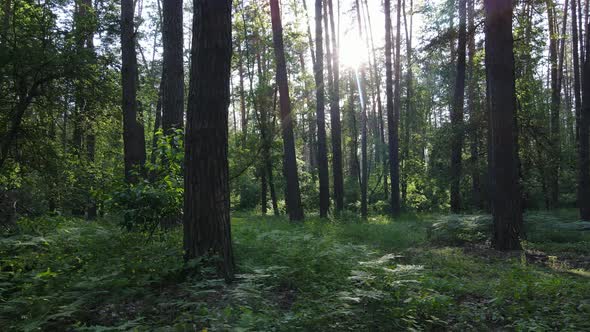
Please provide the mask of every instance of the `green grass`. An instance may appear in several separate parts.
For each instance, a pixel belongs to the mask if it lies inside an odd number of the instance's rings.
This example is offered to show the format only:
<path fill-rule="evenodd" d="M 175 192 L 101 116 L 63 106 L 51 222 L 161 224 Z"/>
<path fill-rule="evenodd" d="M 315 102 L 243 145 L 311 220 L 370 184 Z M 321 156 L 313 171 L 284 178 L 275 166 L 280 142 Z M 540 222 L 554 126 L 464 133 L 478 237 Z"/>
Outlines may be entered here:
<path fill-rule="evenodd" d="M 374 217 L 364 222 L 346 214 L 339 219 L 321 220 L 313 217 L 302 224 L 292 224 L 281 218 L 241 214 L 234 217 L 232 227 L 238 273 L 236 281 L 229 285 L 217 278 L 207 262 L 195 261 L 183 265 L 181 248 L 182 236 L 180 229 L 150 237 L 145 234 L 124 232 L 108 221 L 92 223 L 67 218 L 44 218 L 20 221 L 20 232 L 0 238 L 0 326 L 7 330 L 176 331 L 288 331 L 497 330 L 590 330 L 590 274 L 586 264 L 590 232 L 582 229 L 569 210 L 555 214 L 533 213 L 526 216 L 527 240 L 523 245 L 538 258 L 531 261 L 530 255 L 497 253 L 487 247 L 491 218 L 484 216 L 404 216 L 392 221 L 384 217 Z"/>

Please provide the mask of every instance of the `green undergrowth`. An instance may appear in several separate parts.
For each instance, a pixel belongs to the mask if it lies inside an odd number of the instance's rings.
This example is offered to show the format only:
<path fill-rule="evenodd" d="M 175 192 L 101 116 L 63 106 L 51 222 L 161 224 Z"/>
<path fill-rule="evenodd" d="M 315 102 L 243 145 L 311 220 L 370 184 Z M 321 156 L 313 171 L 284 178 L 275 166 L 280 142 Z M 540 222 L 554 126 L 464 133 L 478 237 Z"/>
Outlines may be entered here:
<path fill-rule="evenodd" d="M 90 223 L 82 220 L 50 217 L 19 221 L 19 231 L 0 238 L 0 325 L 4 330 L 141 331 L 282 331 L 511 330 L 590 330 L 590 275 L 582 263 L 588 252 L 589 231 L 569 211 L 556 214 L 534 213 L 526 216 L 527 239 L 524 243 L 527 253 L 498 253 L 488 248 L 491 220 L 489 216 L 404 216 L 392 221 L 384 217 L 374 217 L 364 221 L 345 215 L 327 220 L 311 218 L 302 224 L 291 224 L 281 217 L 263 217 L 247 214 L 234 216 L 232 229 L 238 273 L 234 282 L 228 285 L 216 277 L 207 261 L 182 262 L 182 230 L 151 234 L 124 231 L 107 220 Z"/>

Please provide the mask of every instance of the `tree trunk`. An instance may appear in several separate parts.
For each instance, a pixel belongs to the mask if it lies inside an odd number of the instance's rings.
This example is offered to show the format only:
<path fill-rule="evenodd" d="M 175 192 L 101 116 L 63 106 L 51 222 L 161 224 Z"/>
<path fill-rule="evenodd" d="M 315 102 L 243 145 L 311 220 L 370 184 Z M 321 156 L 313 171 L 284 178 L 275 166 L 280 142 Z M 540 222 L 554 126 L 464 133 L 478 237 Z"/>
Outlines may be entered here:
<path fill-rule="evenodd" d="M 558 185 L 559 175 L 560 156 L 561 152 L 560 145 L 560 118 L 559 114 L 561 93 L 558 82 L 559 78 L 558 67 L 559 67 L 558 58 L 558 49 L 557 40 L 558 36 L 555 24 L 556 20 L 555 15 L 555 5 L 552 0 L 547 0 L 547 10 L 549 26 L 549 33 L 550 37 L 549 42 L 550 66 L 551 92 L 550 129 L 550 146 L 549 175 L 547 181 L 549 183 L 548 208 L 553 209 L 558 208 L 559 189 Z M 567 8 L 563 15 L 568 12 Z"/>
<path fill-rule="evenodd" d="M 328 2 L 331 31 L 332 51 L 333 83 L 330 101 L 331 128 L 332 150 L 333 183 L 335 206 L 337 212 L 343 210 L 344 187 L 343 182 L 342 149 L 342 133 L 340 115 L 339 82 L 340 78 L 339 61 L 339 49 L 337 37 L 339 33 L 335 26 L 332 0 L 327 0 Z"/>
<path fill-rule="evenodd" d="M 412 61 L 412 35 L 413 13 L 413 0 L 410 0 L 410 23 L 408 28 L 408 23 L 405 2 L 405 0 L 403 0 L 404 23 L 406 40 L 407 74 L 406 78 L 407 82 L 406 91 L 406 106 L 404 132 L 404 141 L 402 157 L 404 168 L 404 172 L 402 173 L 401 196 L 401 202 L 405 205 L 407 205 L 408 168 L 406 168 L 410 155 L 410 131 L 412 126 L 413 112 L 413 84 Z"/>
<path fill-rule="evenodd" d="M 190 83 L 188 100 L 185 151 L 184 246 L 186 260 L 211 255 L 220 257 L 217 267 L 219 274 L 229 281 L 234 277 L 234 262 L 231 239 L 230 220 L 230 202 L 228 168 L 228 127 L 229 83 L 231 67 L 231 0 L 194 0 L 193 37 L 191 55 Z"/>
<path fill-rule="evenodd" d="M 286 63 L 284 49 L 282 25 L 278 0 L 270 0 L 272 28 L 273 32 L 273 40 L 276 63 L 277 66 L 276 79 L 280 95 L 280 104 L 281 122 L 284 150 L 284 174 L 287 182 L 286 191 L 286 196 L 287 210 L 291 221 L 303 221 L 304 215 L 301 204 L 301 200 L 295 152 L 295 144 L 293 132 L 293 119 L 291 111 Z"/>
<path fill-rule="evenodd" d="M 583 72 L 583 91 L 584 95 L 583 102 L 583 107 L 580 116 L 580 133 L 579 156 L 579 172 L 578 195 L 578 204 L 580 211 L 580 218 L 584 221 L 590 221 L 590 144 L 589 140 L 590 122 L 590 32 L 590 24 L 586 26 L 585 58 Z"/>
<path fill-rule="evenodd" d="M 474 4 L 475 0 L 468 0 L 468 26 L 467 30 L 468 36 L 467 46 L 468 50 L 468 83 L 467 87 L 468 91 L 468 110 L 470 118 L 471 139 L 470 150 L 470 161 L 472 169 L 472 196 L 474 207 L 479 210 L 483 210 L 483 203 L 481 195 L 481 185 L 479 163 L 479 139 L 481 124 L 481 115 L 477 108 L 478 104 L 476 103 L 477 95 L 476 87 L 477 83 L 475 76 L 475 54 L 476 50 L 475 41 L 475 15 Z"/>
<path fill-rule="evenodd" d="M 576 4 L 576 0 L 572 0 L 572 4 L 571 8 L 572 12 L 572 44 L 574 80 L 575 113 L 576 117 L 576 142 L 579 142 L 580 116 L 581 109 L 582 105 L 581 94 L 580 64 L 579 60 L 578 43 L 578 30 L 577 19 Z"/>
<path fill-rule="evenodd" d="M 396 43 L 395 46 L 395 64 L 394 73 L 395 77 L 393 82 L 394 94 L 390 91 L 392 91 L 391 82 L 387 83 L 388 106 L 387 104 L 388 114 L 389 154 L 391 186 L 391 216 L 397 216 L 400 212 L 400 187 L 399 164 L 399 125 L 401 102 L 400 80 L 401 70 L 400 50 L 401 38 L 400 32 L 401 20 L 401 0 L 398 0 L 397 9 Z M 388 0 L 386 11 L 386 32 L 386 36 L 389 35 L 389 38 L 386 37 L 386 43 L 391 44 L 391 22 L 389 9 L 390 5 Z M 387 79 L 391 81 L 391 58 L 390 47 L 386 46 L 386 50 L 389 54 L 388 56 L 386 52 L 386 64 L 389 73 Z M 393 95 L 393 101 L 391 97 Z"/>
<path fill-rule="evenodd" d="M 453 106 L 451 114 L 452 139 L 451 142 L 451 196 L 450 200 L 451 206 L 451 212 L 458 213 L 461 211 L 461 200 L 460 183 L 462 168 L 463 129 L 463 113 L 464 101 L 466 54 L 466 0 L 459 0 L 459 37 L 457 53 L 457 69 L 453 102 Z"/>
<path fill-rule="evenodd" d="M 162 127 L 165 134 L 168 135 L 174 134 L 174 129 L 183 129 L 184 107 L 184 76 L 183 53 L 183 0 L 163 0 L 162 4 L 163 14 L 162 39 L 163 44 L 162 83 Z"/>
<path fill-rule="evenodd" d="M 122 68 L 123 106 L 123 132 L 124 148 L 125 178 L 128 183 L 136 183 L 139 179 L 136 172 L 143 175 L 143 168 L 146 158 L 144 128 L 137 119 L 138 105 L 136 97 L 138 82 L 136 53 L 135 48 L 134 11 L 134 4 L 133 0 L 121 0 L 121 30 Z"/>
<path fill-rule="evenodd" d="M 316 86 L 316 109 L 317 125 L 318 157 L 319 192 L 320 217 L 327 217 L 329 205 L 329 180 L 327 154 L 326 139 L 325 116 L 324 103 L 325 105 L 324 90 L 323 67 L 324 56 L 323 51 L 322 26 L 322 0 L 316 0 L 315 5 L 316 15 L 315 19 L 316 25 L 316 65 L 314 69 Z"/>
<path fill-rule="evenodd" d="M 368 155 L 367 150 L 367 108 L 365 99 L 366 97 L 365 89 L 366 81 L 366 76 L 364 67 L 361 63 L 360 70 L 360 79 L 357 73 L 357 81 L 361 110 L 361 165 L 360 170 L 361 174 L 360 178 L 361 192 L 361 217 L 366 218 L 368 213 L 367 200 L 368 172 L 368 164 L 367 159 Z M 361 12 L 362 8 L 360 7 L 359 0 L 356 0 L 357 20 L 360 37 L 360 40 L 363 40 L 363 32 L 361 20 Z"/>
<path fill-rule="evenodd" d="M 490 173 L 492 196 L 492 210 L 494 225 L 492 244 L 496 250 L 517 250 L 521 248 L 519 238 L 522 228 L 522 220 L 521 199 L 519 191 L 519 181 L 516 138 L 517 130 L 515 121 L 516 109 L 512 24 L 512 0 L 485 0 L 484 4 L 486 16 L 486 65 L 489 99 L 490 165 Z"/>

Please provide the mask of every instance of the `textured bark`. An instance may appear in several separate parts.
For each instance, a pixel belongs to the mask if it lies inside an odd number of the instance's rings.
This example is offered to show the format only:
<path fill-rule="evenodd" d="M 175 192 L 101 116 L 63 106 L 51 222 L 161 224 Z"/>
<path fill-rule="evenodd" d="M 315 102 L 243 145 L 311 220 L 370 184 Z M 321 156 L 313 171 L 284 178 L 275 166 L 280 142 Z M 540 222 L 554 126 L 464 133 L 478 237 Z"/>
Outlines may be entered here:
<path fill-rule="evenodd" d="M 191 55 L 190 81 L 187 112 L 187 121 L 185 151 L 184 246 L 186 259 L 207 256 L 218 256 L 219 260 L 217 264 L 218 272 L 229 282 L 234 276 L 234 262 L 231 239 L 230 220 L 230 201 L 228 167 L 228 127 L 229 85 L 232 47 L 231 42 L 231 0 L 194 0 L 193 37 Z"/>
<path fill-rule="evenodd" d="M 278 0 L 270 0 L 271 16 L 275 59 L 277 67 L 276 75 L 276 79 L 280 95 L 280 106 L 281 122 L 284 152 L 284 162 L 283 160 L 284 174 L 287 182 L 286 191 L 286 198 L 287 210 L 291 221 L 303 221 L 304 215 L 301 204 L 301 200 L 295 152 L 295 146 L 293 130 L 293 117 L 291 111 L 287 73 L 284 47 L 282 25 Z"/>
<path fill-rule="evenodd" d="M 137 65 L 137 61 L 135 47 L 136 42 L 135 38 L 134 23 L 134 5 L 133 0 L 121 0 L 121 21 L 122 79 L 123 127 L 125 178 L 128 183 L 136 183 L 138 178 L 135 172 L 143 173 L 143 168 L 146 158 L 144 128 L 137 119 L 138 105 L 136 97 L 138 84 Z"/>
<path fill-rule="evenodd" d="M 517 132 L 515 119 L 516 111 L 512 24 L 512 0 L 484 0 L 486 19 L 486 65 L 489 99 L 490 165 L 490 176 L 492 195 L 492 212 L 494 224 L 492 243 L 493 247 L 498 250 L 517 250 L 521 249 L 519 238 L 522 230 L 522 220 L 521 199 L 519 189 L 519 181 L 516 138 Z"/>
<path fill-rule="evenodd" d="M 461 212 L 461 202 L 460 181 L 462 170 L 463 127 L 463 113 L 464 101 L 466 58 L 466 0 L 459 0 L 459 38 L 457 52 L 457 69 L 453 102 L 453 106 L 451 114 L 451 125 L 452 129 L 451 148 L 451 195 L 450 199 L 451 207 L 451 212 L 456 213 Z"/>
<path fill-rule="evenodd" d="M 580 218 L 585 221 L 590 221 L 590 141 L 590 89 L 590 33 L 590 25 L 587 25 L 586 30 L 585 55 L 586 53 L 583 69 L 583 91 L 584 95 L 583 100 L 583 107 L 580 116 L 580 133 L 579 156 L 579 172 L 578 195 L 578 204 L 580 211 Z"/>
<path fill-rule="evenodd" d="M 479 210 L 483 210 L 483 204 L 481 192 L 481 185 L 479 163 L 479 140 L 482 117 L 476 102 L 477 97 L 474 59 L 476 50 L 475 41 L 475 15 L 474 4 L 475 0 L 468 0 L 468 26 L 467 30 L 468 36 L 467 46 L 468 50 L 468 82 L 467 86 L 468 102 L 468 110 L 470 118 L 471 141 L 470 148 L 470 161 L 472 169 L 472 197 L 474 207 Z"/>
<path fill-rule="evenodd" d="M 340 88 L 339 51 L 337 36 L 339 32 L 336 28 L 334 20 L 334 13 L 332 0 L 327 0 L 328 2 L 331 31 L 332 51 L 333 84 L 331 92 L 330 104 L 331 126 L 332 152 L 333 181 L 334 193 L 334 198 L 336 211 L 341 211 L 343 208 L 344 187 L 342 157 L 342 141 L 340 113 L 340 101 L 339 92 Z"/>
<path fill-rule="evenodd" d="M 162 0 L 163 20 L 162 33 L 163 53 L 161 93 L 162 103 L 162 126 L 164 133 L 168 135 L 174 134 L 174 129 L 183 129 L 184 107 L 184 76 L 183 53 L 183 0 Z"/>
<path fill-rule="evenodd" d="M 329 206 L 329 180 L 327 154 L 325 120 L 325 102 L 324 89 L 323 66 L 324 61 L 322 29 L 322 0 L 316 0 L 315 3 L 316 42 L 315 46 L 316 50 L 316 64 L 314 68 L 316 87 L 316 106 L 317 128 L 318 162 L 319 190 L 320 217 L 326 217 Z"/>

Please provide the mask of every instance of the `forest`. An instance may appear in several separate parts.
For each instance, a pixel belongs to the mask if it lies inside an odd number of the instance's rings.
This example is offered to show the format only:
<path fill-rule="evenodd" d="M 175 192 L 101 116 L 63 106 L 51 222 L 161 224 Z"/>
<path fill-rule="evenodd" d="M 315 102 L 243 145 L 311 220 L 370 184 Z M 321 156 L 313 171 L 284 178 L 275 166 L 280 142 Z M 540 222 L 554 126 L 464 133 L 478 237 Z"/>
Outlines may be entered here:
<path fill-rule="evenodd" d="M 590 331 L 590 0 L 0 0 L 0 331 Z"/>

